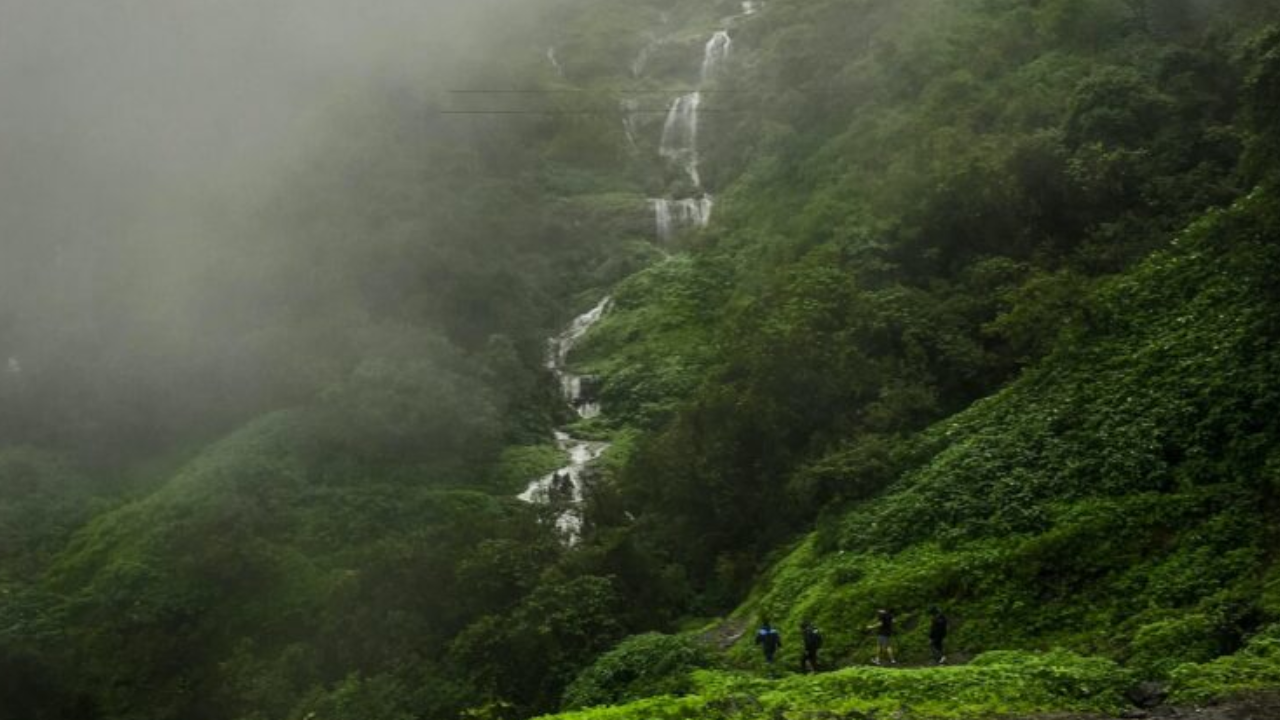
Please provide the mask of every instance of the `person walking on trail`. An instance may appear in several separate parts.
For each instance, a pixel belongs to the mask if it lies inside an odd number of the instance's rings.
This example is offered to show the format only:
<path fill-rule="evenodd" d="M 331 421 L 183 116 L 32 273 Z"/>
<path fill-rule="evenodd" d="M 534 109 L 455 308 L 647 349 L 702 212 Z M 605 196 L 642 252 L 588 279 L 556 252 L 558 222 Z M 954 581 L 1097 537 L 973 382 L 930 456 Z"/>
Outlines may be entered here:
<path fill-rule="evenodd" d="M 821 634 L 811 622 L 805 621 L 802 626 L 803 652 L 801 667 L 801 672 L 818 672 L 818 652 L 822 645 L 823 639 Z"/>
<path fill-rule="evenodd" d="M 949 620 L 937 606 L 930 607 L 931 620 L 929 632 L 930 645 L 933 659 L 936 665 L 945 664 L 946 658 L 944 646 L 949 627 Z"/>
<path fill-rule="evenodd" d="M 867 627 L 868 630 L 877 630 L 877 653 L 872 664 L 880 665 L 885 664 L 886 659 L 889 664 L 897 664 L 892 645 L 894 618 L 894 612 L 890 609 L 883 608 L 877 611 L 877 620 Z"/>
<path fill-rule="evenodd" d="M 782 645 L 781 635 L 777 629 L 773 628 L 768 619 L 765 619 L 755 636 L 755 643 L 760 646 L 763 652 L 766 663 L 772 666 L 777 651 Z"/>

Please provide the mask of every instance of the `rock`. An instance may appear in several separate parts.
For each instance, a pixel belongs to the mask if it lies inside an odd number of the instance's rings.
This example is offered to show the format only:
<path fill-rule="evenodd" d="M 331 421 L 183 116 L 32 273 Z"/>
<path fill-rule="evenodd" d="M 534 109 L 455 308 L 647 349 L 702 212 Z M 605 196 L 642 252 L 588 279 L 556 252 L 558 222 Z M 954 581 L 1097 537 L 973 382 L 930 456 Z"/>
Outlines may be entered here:
<path fill-rule="evenodd" d="M 1143 709 L 1149 709 L 1159 706 L 1168 696 L 1167 688 L 1160 682 L 1147 681 L 1131 688 L 1126 693 L 1127 699 L 1137 707 Z"/>

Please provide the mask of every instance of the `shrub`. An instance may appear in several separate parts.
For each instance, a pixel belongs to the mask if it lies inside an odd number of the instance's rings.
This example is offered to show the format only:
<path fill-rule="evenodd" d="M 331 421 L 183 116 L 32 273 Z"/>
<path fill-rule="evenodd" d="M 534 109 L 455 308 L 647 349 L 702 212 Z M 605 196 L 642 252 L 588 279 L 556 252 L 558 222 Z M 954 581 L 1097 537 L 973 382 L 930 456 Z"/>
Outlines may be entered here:
<path fill-rule="evenodd" d="M 1280 625 L 1273 625 L 1256 636 L 1241 652 L 1206 663 L 1189 663 L 1178 666 L 1171 672 L 1171 700 L 1176 703 L 1202 703 L 1249 691 L 1280 686 Z"/>
<path fill-rule="evenodd" d="M 712 659 L 706 648 L 690 637 L 650 633 L 629 638 L 604 655 L 579 675 L 566 691 L 563 706 L 572 709 L 628 702 L 659 695 L 683 695 L 693 690 L 692 671 L 712 665 Z"/>

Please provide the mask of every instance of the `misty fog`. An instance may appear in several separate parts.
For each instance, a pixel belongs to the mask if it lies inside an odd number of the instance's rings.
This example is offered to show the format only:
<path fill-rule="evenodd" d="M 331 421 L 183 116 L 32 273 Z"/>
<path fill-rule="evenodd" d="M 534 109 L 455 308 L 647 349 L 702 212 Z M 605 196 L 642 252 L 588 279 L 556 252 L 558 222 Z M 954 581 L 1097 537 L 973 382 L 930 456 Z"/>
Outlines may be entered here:
<path fill-rule="evenodd" d="M 468 41 L 465 28 L 491 4 L 425 0 L 366 3 L 329 0 L 216 1 L 212 0 L 134 0 L 122 2 L 5 0 L 0 7 L 0 252 L 3 307 L 8 323 L 27 324 L 14 313 L 49 312 L 51 304 L 76 307 L 76 297 L 89 301 L 100 284 L 144 285 L 151 281 L 136 274 L 198 263 L 205 246 L 219 242 L 209 223 L 245 207 L 271 188 L 277 169 L 304 149 L 336 105 L 358 95 L 360 86 L 390 77 L 409 82 L 428 82 Z"/>
<path fill-rule="evenodd" d="M 144 377 L 147 363 L 180 363 L 205 353 L 219 319 L 221 294 L 234 294 L 243 282 L 234 255 L 263 241 L 259 214 L 287 189 L 288 177 L 346 140 L 333 130 L 352 109 L 387 86 L 439 94 L 454 68 L 474 61 L 484 17 L 505 2 L 294 0 L 58 0 L 0 0 L 0 371 L 29 384 L 43 373 L 45 383 L 61 384 L 60 374 L 88 378 L 91 386 L 119 384 L 119 371 Z M 114 371 L 98 373 L 95 364 L 114 364 Z M 342 132 L 360 133 L 349 121 Z"/>

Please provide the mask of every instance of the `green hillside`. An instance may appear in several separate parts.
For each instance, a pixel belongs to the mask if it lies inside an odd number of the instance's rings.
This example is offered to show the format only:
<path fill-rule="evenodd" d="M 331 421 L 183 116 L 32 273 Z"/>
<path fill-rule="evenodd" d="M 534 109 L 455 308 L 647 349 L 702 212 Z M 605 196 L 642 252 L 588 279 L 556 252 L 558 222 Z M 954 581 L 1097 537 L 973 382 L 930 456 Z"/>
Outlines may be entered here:
<path fill-rule="evenodd" d="M 764 0 L 538 0 L 448 65 L 359 93 L 288 179 L 235 233 L 201 292 L 217 298 L 216 356 L 122 389 L 78 365 L 71 375 L 0 374 L 0 720 L 373 720 L 957 718 L 1112 716 L 1133 708 L 1132 690 L 1152 682 L 1178 707 L 1269 696 L 1280 688 L 1280 7 L 1264 0 Z M 584 474 L 585 501 L 524 502 L 517 494 L 570 461 L 553 430 L 612 445 Z M 608 309 L 566 358 L 604 413 L 574 413 L 547 364 L 547 340 L 592 306 Z M 897 611 L 900 668 L 870 667 L 876 609 Z M 696 145 L 671 150 L 673 108 L 697 89 Z M 933 668 L 926 633 L 931 605 L 950 616 L 949 665 Z M 799 674 L 803 621 L 824 631 L 823 673 Z M 751 636 L 764 617 L 784 632 L 779 665 L 767 668 Z M 664 202 L 714 206 L 706 225 L 684 216 L 661 238 Z M 565 511 L 581 512 L 581 533 L 564 532 Z"/>
<path fill-rule="evenodd" d="M 909 717 L 975 717 L 1053 711 L 1117 712 L 1127 704 L 1123 694 L 1140 679 L 1169 681 L 1173 700 L 1194 704 L 1279 684 L 1280 570 L 1276 564 L 1276 439 L 1277 297 L 1274 291 L 1280 211 L 1273 190 L 1260 189 L 1227 210 L 1212 212 L 1140 266 L 1101 285 L 1087 303 L 1089 323 L 1007 388 L 915 438 L 909 470 L 877 499 L 825 516 L 817 529 L 771 567 L 736 615 L 749 623 L 762 616 L 792 631 L 779 661 L 789 677 L 772 683 L 739 674 L 698 674 L 683 699 L 668 698 L 556 717 L 613 718 L 775 717 L 782 713 L 910 710 Z M 904 626 L 899 658 L 912 666 L 928 661 L 926 608 L 945 606 L 954 625 L 949 651 L 954 658 L 978 657 L 969 665 L 935 669 L 848 669 L 815 676 L 794 676 L 800 655 L 798 627 L 807 619 L 826 629 L 825 655 L 833 665 L 864 664 L 874 653 L 873 639 L 863 629 L 878 607 L 895 607 Z M 745 639 L 730 651 L 730 663 L 759 669 L 758 650 Z M 616 678 L 654 661 L 653 653 L 613 671 Z M 1088 660 L 1060 649 L 1109 658 Z"/>
<path fill-rule="evenodd" d="M 960 621 L 955 643 L 980 649 L 1061 646 L 1125 658 L 1151 672 L 1179 658 L 1205 659 L 1236 647 L 1263 622 L 1276 618 L 1275 534 L 1277 397 L 1276 299 L 1271 289 L 1275 263 L 1276 204 L 1270 192 L 1260 190 L 1230 209 L 1208 215 L 1139 267 L 1101 284 L 1088 306 L 1087 326 L 1063 339 L 1058 350 L 997 393 L 916 437 L 908 470 L 880 498 L 824 519 L 819 530 L 777 566 L 760 586 L 753 607 L 796 624 L 809 615 L 848 632 L 883 604 L 921 612 L 931 603 L 946 603 Z"/>

